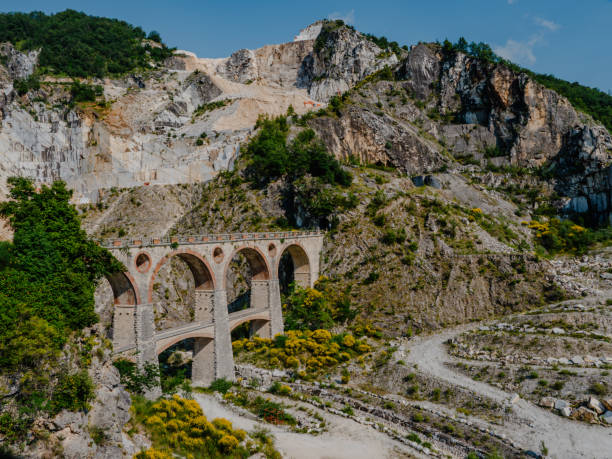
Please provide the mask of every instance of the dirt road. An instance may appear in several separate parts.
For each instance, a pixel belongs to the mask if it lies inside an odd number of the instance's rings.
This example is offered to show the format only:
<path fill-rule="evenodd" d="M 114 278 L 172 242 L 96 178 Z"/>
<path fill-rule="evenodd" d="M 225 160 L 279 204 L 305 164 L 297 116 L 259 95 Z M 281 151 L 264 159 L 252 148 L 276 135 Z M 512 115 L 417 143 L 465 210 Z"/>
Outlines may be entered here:
<path fill-rule="evenodd" d="M 588 458 L 612 458 L 612 429 L 593 425 L 588 425 L 560 417 L 525 400 L 521 399 L 512 405 L 513 412 L 520 422 L 508 422 L 503 426 L 492 426 L 493 430 L 503 434 L 526 449 L 538 451 L 543 441 L 549 451 L 549 457 L 559 459 Z M 406 363 L 417 364 L 420 371 L 494 400 L 500 403 L 509 403 L 514 395 L 482 382 L 476 381 L 447 367 L 444 363 L 459 361 L 447 353 L 444 341 L 480 324 L 449 329 L 430 336 L 420 337 L 408 342 L 409 351 L 402 358 Z"/>

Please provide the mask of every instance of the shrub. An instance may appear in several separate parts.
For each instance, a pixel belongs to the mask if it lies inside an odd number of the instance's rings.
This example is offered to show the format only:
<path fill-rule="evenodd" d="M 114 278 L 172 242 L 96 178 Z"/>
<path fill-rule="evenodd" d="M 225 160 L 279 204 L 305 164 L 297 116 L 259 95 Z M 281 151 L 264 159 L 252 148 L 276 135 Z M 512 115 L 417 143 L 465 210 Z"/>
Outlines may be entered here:
<path fill-rule="evenodd" d="M 594 231 L 590 229 L 576 224 L 570 220 L 561 220 L 557 218 L 552 218 L 545 222 L 541 222 L 534 220 L 527 226 L 534 232 L 536 243 L 550 254 L 561 253 L 568 253 L 583 254 L 588 250 L 589 246 L 596 242 L 609 239 L 609 233 L 604 230 Z"/>
<path fill-rule="evenodd" d="M 34 73 L 25 79 L 16 79 L 13 84 L 14 88 L 20 96 L 24 95 L 31 90 L 36 90 L 40 89 L 40 82 L 38 77 Z"/>
<path fill-rule="evenodd" d="M 160 375 L 158 365 L 151 363 L 145 363 L 142 369 L 141 369 L 133 362 L 126 359 L 118 359 L 113 362 L 113 364 L 118 370 L 120 374 L 120 380 L 122 384 L 124 384 L 127 390 L 135 394 L 142 394 L 147 390 L 154 388 L 159 382 L 159 377 Z"/>
<path fill-rule="evenodd" d="M 402 243 L 406 240 L 407 236 L 406 230 L 403 227 L 397 230 L 393 229 L 387 229 L 381 239 L 382 242 L 389 245 Z"/>
<path fill-rule="evenodd" d="M 564 386 L 564 382 L 562 381 L 557 381 L 553 383 L 551 387 L 554 390 L 561 390 Z"/>
<path fill-rule="evenodd" d="M 209 387 L 211 391 L 219 392 L 223 394 L 227 393 L 228 390 L 233 386 L 232 382 L 225 379 L 226 378 L 221 378 L 213 381 Z"/>
<path fill-rule="evenodd" d="M 102 86 L 97 85 L 93 86 L 81 83 L 75 80 L 70 87 L 70 91 L 72 98 L 73 102 L 92 102 L 96 100 L 96 98 L 103 95 L 103 90 Z"/>
<path fill-rule="evenodd" d="M 176 454 L 185 457 L 227 457 L 246 458 L 252 454 L 239 443 L 246 438 L 246 433 L 239 429 L 234 430 L 230 421 L 222 418 L 215 419 L 209 423 L 198 403 L 193 400 L 188 400 L 175 395 L 170 399 L 163 399 L 155 403 L 141 399 L 136 399 L 133 405 L 133 420 L 143 424 L 152 442 L 153 448 L 145 452 L 141 452 L 143 458 L 171 457 Z"/>
<path fill-rule="evenodd" d="M 281 382 L 275 381 L 269 389 L 268 392 L 279 395 L 284 396 L 291 394 L 292 390 L 289 386 L 279 383 Z"/>
<path fill-rule="evenodd" d="M 287 175 L 290 180 L 309 174 L 315 177 L 320 177 L 324 183 L 346 186 L 350 185 L 352 178 L 349 173 L 343 170 L 339 162 L 331 155 L 327 151 L 323 143 L 317 139 L 313 129 L 302 130 L 288 146 L 287 142 L 288 126 L 286 118 L 281 116 L 273 119 L 263 117 L 258 120 L 256 126 L 260 131 L 252 138 L 247 147 L 246 154 L 250 161 L 251 175 L 253 180 L 267 182 Z"/>
<path fill-rule="evenodd" d="M 592 383 L 589 389 L 591 393 L 601 396 L 606 395 L 608 390 L 606 384 L 602 382 L 595 382 L 593 383 Z"/>
<path fill-rule="evenodd" d="M 53 392 L 48 409 L 53 415 L 64 409 L 71 411 L 77 411 L 86 410 L 89 406 L 88 402 L 95 397 L 93 384 L 86 370 L 72 374 L 62 374 Z"/>
<path fill-rule="evenodd" d="M 353 320 L 357 313 L 352 307 L 349 297 L 346 292 L 339 292 L 323 279 L 316 284 L 315 288 L 303 288 L 299 286 L 293 285 L 289 294 L 284 300 L 283 311 L 285 326 L 286 330 L 322 329 L 329 328 L 336 324 L 343 324 Z"/>
<path fill-rule="evenodd" d="M 289 413 L 285 412 L 280 404 L 258 396 L 255 400 L 256 414 L 267 422 L 273 424 L 280 425 L 284 424 L 295 425 L 297 421 Z"/>
<path fill-rule="evenodd" d="M 80 226 L 80 219 L 74 206 L 69 203 L 73 193 L 61 182 L 55 182 L 50 186 L 44 185 L 37 191 L 30 180 L 22 178 L 9 178 L 10 199 L 0 203 L 0 215 L 8 220 L 14 232 L 13 242 L 0 242 L 0 373 L 18 382 L 20 395 L 16 402 L 16 414 L 13 422 L 3 422 L 4 435 L 24 434 L 22 426 L 30 423 L 45 406 L 53 412 L 64 408 L 84 409 L 90 397 L 90 383 L 85 373 L 63 374 L 58 368 L 57 359 L 64 344 L 72 332 L 94 324 L 98 319 L 94 309 L 94 293 L 97 282 L 102 276 L 124 271 L 123 265 L 114 259 L 108 251 L 90 240 Z M 90 358 L 84 358 L 78 363 L 84 367 L 89 364 Z M 59 383 L 54 387 L 50 383 L 58 373 Z"/>

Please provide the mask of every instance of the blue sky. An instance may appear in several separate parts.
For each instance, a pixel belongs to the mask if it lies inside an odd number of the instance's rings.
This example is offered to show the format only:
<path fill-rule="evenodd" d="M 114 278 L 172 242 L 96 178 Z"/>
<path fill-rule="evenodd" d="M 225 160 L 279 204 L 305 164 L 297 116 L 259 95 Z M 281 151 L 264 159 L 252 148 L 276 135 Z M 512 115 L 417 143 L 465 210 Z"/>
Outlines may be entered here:
<path fill-rule="evenodd" d="M 361 31 L 386 36 L 402 45 L 447 38 L 454 40 L 463 35 L 470 41 L 483 41 L 488 43 L 501 55 L 538 72 L 547 73 L 612 92 L 612 0 L 419 0 L 333 1 L 312 0 L 305 2 L 236 0 L 225 2 L 174 0 L 155 0 L 141 1 L 123 0 L 87 1 L 23 0 L 16 2 L 1 0 L 0 11 L 25 11 L 40 10 L 50 13 L 70 8 L 96 15 L 119 18 L 140 26 L 147 31 L 158 30 L 169 45 L 192 51 L 203 57 L 221 57 L 243 47 L 255 48 L 266 44 L 290 41 L 301 28 L 318 19 L 327 17 L 342 18 Z"/>

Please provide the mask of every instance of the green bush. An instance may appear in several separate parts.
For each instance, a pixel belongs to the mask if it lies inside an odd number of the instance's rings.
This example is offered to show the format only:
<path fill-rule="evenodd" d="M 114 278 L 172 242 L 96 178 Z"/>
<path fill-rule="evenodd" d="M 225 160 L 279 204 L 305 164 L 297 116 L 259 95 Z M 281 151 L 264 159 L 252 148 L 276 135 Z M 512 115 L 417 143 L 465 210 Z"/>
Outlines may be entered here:
<path fill-rule="evenodd" d="M 589 389 L 591 393 L 595 394 L 596 395 L 602 396 L 607 394 L 608 389 L 605 383 L 601 382 L 595 382 L 593 383 L 592 383 Z"/>
<path fill-rule="evenodd" d="M 325 183 L 333 185 L 349 186 L 352 180 L 351 175 L 341 167 L 340 163 L 331 155 L 327 151 L 323 143 L 316 136 L 312 128 L 301 131 L 291 143 L 287 145 L 287 136 L 289 127 L 286 117 L 281 116 L 276 118 L 261 117 L 257 122 L 256 126 L 259 130 L 247 146 L 246 155 L 249 159 L 250 176 L 253 181 L 257 181 L 264 184 L 287 175 L 290 180 L 296 179 L 306 174 L 319 178 Z"/>
<path fill-rule="evenodd" d="M 142 394 L 147 390 L 154 388 L 158 384 L 160 375 L 158 365 L 151 363 L 146 363 L 141 370 L 134 362 L 124 359 L 118 359 L 113 362 L 113 365 L 118 369 L 120 376 L 120 382 L 125 386 L 127 390 L 134 394 Z"/>
<path fill-rule="evenodd" d="M 489 146 L 484 149 L 484 157 L 489 158 L 502 157 L 507 155 L 507 153 L 499 148 L 498 146 Z"/>
<path fill-rule="evenodd" d="M 23 79 L 18 79 L 14 81 L 13 85 L 15 89 L 19 95 L 23 95 L 27 93 L 31 90 L 38 90 L 40 87 L 40 83 L 39 79 L 37 75 L 33 74 L 28 77 L 29 78 Z"/>
<path fill-rule="evenodd" d="M 382 242 L 388 245 L 397 244 L 401 244 L 406 240 L 407 236 L 406 230 L 403 227 L 399 229 L 394 229 L 390 228 L 386 229 L 386 230 L 381 239 Z"/>
<path fill-rule="evenodd" d="M 85 84 L 75 80 L 70 87 L 70 91 L 72 98 L 73 102 L 92 102 L 96 100 L 96 98 L 103 95 L 103 90 L 102 86 L 98 85 L 91 85 Z"/>
<path fill-rule="evenodd" d="M 88 409 L 89 405 L 88 402 L 95 397 L 93 384 L 86 370 L 81 371 L 73 374 L 62 374 L 53 392 L 48 409 L 51 414 L 55 414 L 64 409 L 71 411 L 82 411 Z"/>
<path fill-rule="evenodd" d="M 283 300 L 283 316 L 286 330 L 303 330 L 308 329 L 313 330 L 330 328 L 338 324 L 344 324 L 354 319 L 358 311 L 352 308 L 347 292 L 338 292 L 328 281 L 322 280 L 313 288 L 303 288 L 292 284 L 290 292 Z"/>
<path fill-rule="evenodd" d="M 8 219 L 14 231 L 13 245 L 5 244 L 3 248 L 9 255 L 0 269 L 0 342 L 6 345 L 6 337 L 19 335 L 17 328 L 20 319 L 36 316 L 52 325 L 59 333 L 50 335 L 57 349 L 64 343 L 66 329 L 78 330 L 95 323 L 98 319 L 94 311 L 94 292 L 97 280 L 104 275 L 124 270 L 122 264 L 115 260 L 109 252 L 88 239 L 86 234 L 80 227 L 80 220 L 74 206 L 69 203 L 72 193 L 63 182 L 56 182 L 50 187 L 44 185 L 38 193 L 30 181 L 22 178 L 9 178 L 11 200 L 0 204 L 0 215 Z M 0 365 L 4 366 L 15 358 L 2 351 L 0 355 Z M 39 336 L 41 345 L 48 346 L 50 336 Z M 36 329 L 45 329 L 45 325 L 38 319 Z"/>
<path fill-rule="evenodd" d="M 220 378 L 213 381 L 209 387 L 210 390 L 222 393 L 223 394 L 227 393 L 228 390 L 232 387 L 233 383 L 229 381 L 224 378 Z"/>
<path fill-rule="evenodd" d="M 262 187 L 273 181 L 284 178 L 286 182 L 284 205 L 288 221 L 297 226 L 296 216 L 298 209 L 306 213 L 306 224 L 314 223 L 319 226 L 330 226 L 332 221 L 331 217 L 337 210 L 355 207 L 358 202 L 356 196 L 350 193 L 345 197 L 336 187 L 348 187 L 352 181 L 352 177 L 326 149 L 324 145 L 315 135 L 312 129 L 303 130 L 288 144 L 287 139 L 289 128 L 286 117 L 281 116 L 274 118 L 260 117 L 256 125 L 258 130 L 247 146 L 245 154 L 247 161 L 246 175 L 251 183 Z"/>

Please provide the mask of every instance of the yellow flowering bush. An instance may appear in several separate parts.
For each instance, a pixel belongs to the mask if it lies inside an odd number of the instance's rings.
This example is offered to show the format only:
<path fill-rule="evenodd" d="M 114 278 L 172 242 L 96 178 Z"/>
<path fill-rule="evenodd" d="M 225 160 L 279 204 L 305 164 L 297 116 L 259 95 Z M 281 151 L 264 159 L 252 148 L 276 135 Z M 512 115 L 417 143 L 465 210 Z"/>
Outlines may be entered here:
<path fill-rule="evenodd" d="M 225 435 L 221 437 L 221 438 L 218 442 L 219 446 L 225 451 L 231 451 L 237 447 L 239 443 L 238 439 L 235 437 L 231 435 Z"/>
<path fill-rule="evenodd" d="M 535 220 L 531 221 L 527 226 L 533 231 L 536 244 L 551 254 L 561 252 L 584 253 L 592 243 L 596 242 L 601 232 L 595 232 L 577 224 L 569 220 L 561 220 L 557 218 L 551 218 L 550 220 L 542 222 Z"/>
<path fill-rule="evenodd" d="M 148 409 L 135 413 L 136 420 L 140 418 L 153 442 L 153 447 L 136 455 L 137 459 L 164 459 L 173 457 L 172 453 L 177 453 L 186 457 L 209 457 L 215 450 L 218 455 L 240 458 L 246 458 L 251 454 L 246 447 L 240 444 L 246 437 L 246 432 L 240 429 L 234 430 L 231 422 L 227 419 L 219 418 L 209 422 L 197 402 L 175 395 L 170 399 L 166 399 L 147 405 Z"/>
<path fill-rule="evenodd" d="M 322 329 L 318 329 L 313 332 L 312 338 L 318 342 L 326 342 L 330 340 L 331 340 L 331 334 L 328 330 Z"/>
<path fill-rule="evenodd" d="M 355 343 L 355 339 L 352 335 L 348 334 L 343 338 L 342 344 L 343 342 L 343 345 L 349 348 L 351 348 L 353 347 Z"/>
<path fill-rule="evenodd" d="M 167 453 L 163 451 L 155 449 L 156 448 L 152 448 L 145 451 L 142 451 L 134 456 L 134 459 L 173 459 L 172 454 Z"/>
<path fill-rule="evenodd" d="M 303 366 L 311 372 L 336 366 L 341 362 L 346 362 L 355 356 L 362 355 L 371 351 L 371 346 L 349 333 L 345 334 L 332 335 L 327 329 L 301 331 L 291 330 L 284 335 L 278 335 L 272 340 L 257 338 L 234 341 L 233 346 L 237 359 L 263 365 L 269 368 L 286 368 L 299 369 Z M 360 331 L 362 335 L 377 336 L 379 330 L 369 325 L 362 325 Z"/>

